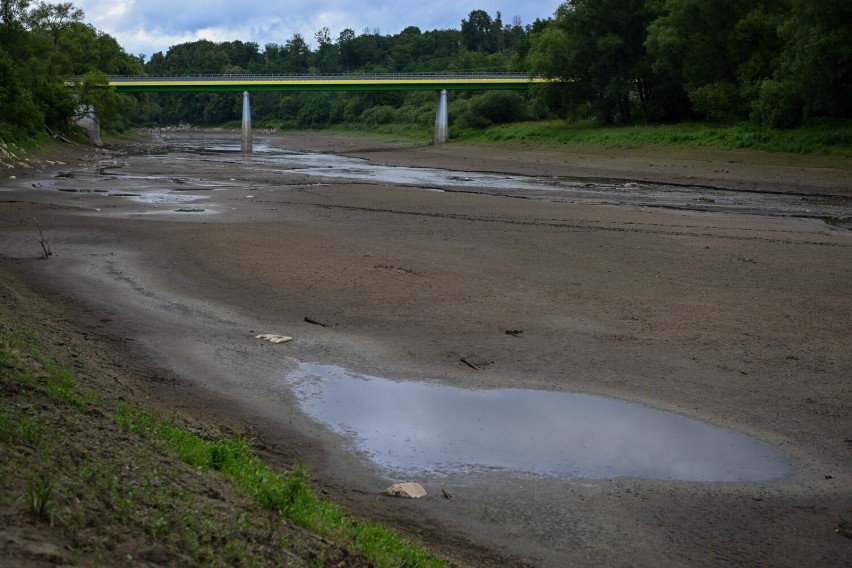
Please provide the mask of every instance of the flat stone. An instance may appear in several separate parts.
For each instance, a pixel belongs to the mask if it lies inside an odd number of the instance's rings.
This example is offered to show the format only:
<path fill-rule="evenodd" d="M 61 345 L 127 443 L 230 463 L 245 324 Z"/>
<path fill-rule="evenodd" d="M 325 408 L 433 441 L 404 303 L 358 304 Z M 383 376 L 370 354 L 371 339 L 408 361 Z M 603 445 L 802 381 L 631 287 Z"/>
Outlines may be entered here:
<path fill-rule="evenodd" d="M 261 339 L 266 340 L 274 344 L 286 343 L 287 342 L 292 341 L 292 337 L 280 335 L 272 334 L 261 334 L 256 336 L 257 339 Z"/>
<path fill-rule="evenodd" d="M 412 482 L 406 482 L 404 483 L 396 483 L 385 489 L 385 494 L 391 496 L 405 498 L 418 499 L 427 495 L 426 491 L 420 484 Z"/>

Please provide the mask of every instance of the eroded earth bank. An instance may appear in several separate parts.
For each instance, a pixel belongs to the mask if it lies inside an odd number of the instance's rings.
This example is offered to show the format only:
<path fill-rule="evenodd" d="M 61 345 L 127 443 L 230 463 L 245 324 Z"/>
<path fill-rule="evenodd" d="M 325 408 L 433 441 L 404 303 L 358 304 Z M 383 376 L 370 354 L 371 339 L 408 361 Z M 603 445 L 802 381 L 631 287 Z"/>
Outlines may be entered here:
<path fill-rule="evenodd" d="M 850 566 L 852 509 L 852 230 L 852 165 L 848 159 L 724 152 L 452 144 L 437 148 L 327 135 L 257 134 L 255 155 L 241 157 L 236 133 L 160 131 L 124 141 L 105 150 L 70 148 L 34 168 L 6 172 L 0 188 L 0 270 L 23 280 L 44 299 L 72 314 L 73 331 L 91 339 L 91 349 L 115 353 L 115 360 L 148 370 L 126 386 L 131 394 L 167 410 L 187 413 L 249 433 L 276 465 L 308 464 L 321 489 L 355 515 L 381 519 L 438 551 L 475 565 L 608 566 Z M 448 386 L 458 396 L 543 392 L 552 401 L 570 392 L 602 396 L 676 414 L 751 440 L 776 457 L 769 469 L 739 470 L 751 457 L 699 441 L 668 439 L 693 427 L 638 425 L 623 439 L 604 436 L 634 407 L 605 406 L 574 426 L 539 416 L 513 424 L 513 407 L 504 401 L 467 406 L 431 394 Z M 407 422 L 420 413 L 440 417 L 459 431 L 483 429 L 490 462 L 458 448 L 438 423 L 430 433 Z M 430 496 L 413 502 L 379 495 L 391 481 L 421 481 Z M 599 446 L 642 463 L 573 467 Z M 679 443 L 708 462 L 687 473 L 664 451 Z M 329 394 L 335 380 L 381 385 L 365 397 Z M 43 261 L 31 218 L 37 218 L 54 254 Z M 294 340 L 278 346 L 255 338 L 260 333 L 288 334 Z M 349 414 L 373 418 L 364 425 L 334 421 Z M 390 399 L 398 385 L 419 385 Z"/>

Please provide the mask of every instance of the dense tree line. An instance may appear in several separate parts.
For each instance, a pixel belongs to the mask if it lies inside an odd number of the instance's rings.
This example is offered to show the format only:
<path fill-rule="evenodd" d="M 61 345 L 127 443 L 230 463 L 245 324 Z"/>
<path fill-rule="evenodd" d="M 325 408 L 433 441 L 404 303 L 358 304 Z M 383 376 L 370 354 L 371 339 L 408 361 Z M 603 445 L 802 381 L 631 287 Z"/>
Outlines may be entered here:
<path fill-rule="evenodd" d="M 218 43 L 203 40 L 173 46 L 165 53 L 155 53 L 145 67 L 149 75 L 240 73 L 267 74 L 406 73 L 452 71 L 522 71 L 523 56 L 529 49 L 530 27 L 522 25 L 518 17 L 505 25 L 499 12 L 493 18 L 483 10 L 474 10 L 461 23 L 461 29 L 422 31 L 413 25 L 396 34 L 383 35 L 377 30 L 366 29 L 359 33 L 347 28 L 333 38 L 328 27 L 315 33 L 313 49 L 299 33 L 280 44 L 270 43 L 261 48 L 256 44 L 237 41 Z M 252 95 L 252 116 L 256 124 L 271 123 L 286 127 L 309 128 L 345 123 L 378 124 L 392 122 L 428 125 L 434 120 L 434 93 L 373 92 L 369 93 L 256 93 Z M 233 94 L 211 93 L 194 94 L 162 93 L 151 98 L 160 111 L 145 118 L 153 122 L 211 124 L 240 120 L 241 99 Z M 462 93 L 455 96 L 450 111 L 454 121 L 463 126 L 479 126 L 531 117 L 533 106 L 519 93 Z"/>
<path fill-rule="evenodd" d="M 792 127 L 814 117 L 852 117 L 852 4 L 846 0 L 571 0 L 560 5 L 553 17 L 523 26 L 517 17 L 507 25 L 499 12 L 493 17 L 483 10 L 474 10 L 461 21 L 460 29 L 422 32 L 413 26 L 391 36 L 367 29 L 358 34 L 347 28 L 333 40 L 327 27 L 316 33 L 314 49 L 298 33 L 282 44 L 220 43 L 202 41 L 174 46 L 165 55 L 157 52 L 145 68 L 149 74 L 200 73 L 313 73 L 453 71 L 522 71 L 555 79 L 527 96 L 516 93 L 462 93 L 454 95 L 449 115 L 456 126 L 481 127 L 500 122 L 555 116 L 578 119 L 591 118 L 607 124 L 660 123 L 687 120 L 735 121 L 750 120 L 769 127 Z M 318 127 L 340 123 L 406 122 L 427 125 L 432 119 L 432 95 L 396 93 L 350 94 L 265 94 L 257 96 L 255 117 L 290 127 Z M 161 112 L 151 119 L 172 122 L 213 123 L 239 119 L 239 99 L 231 95 L 161 95 L 156 99 Z"/>
<path fill-rule="evenodd" d="M 813 117 L 852 117 L 852 4 L 847 0 L 573 0 L 560 6 L 545 28 L 533 38 L 528 64 L 532 71 L 560 80 L 540 93 L 554 110 L 566 116 L 593 116 L 607 123 L 664 122 L 692 118 L 719 120 L 751 120 L 768 127 L 791 127 Z"/>
<path fill-rule="evenodd" d="M 0 0 L 0 139 L 12 140 L 35 137 L 47 132 L 67 132 L 71 120 L 83 105 L 97 105 L 102 123 L 111 128 L 122 129 L 135 104 L 134 99 L 117 95 L 96 86 L 105 82 L 105 74 L 143 74 L 142 62 L 126 53 L 114 39 L 83 22 L 83 12 L 69 3 L 56 4 L 34 3 L 29 0 Z M 64 87 L 63 80 L 70 76 L 85 76 L 86 80 L 76 92 Z"/>
<path fill-rule="evenodd" d="M 606 124 L 661 123 L 685 120 L 750 121 L 769 127 L 790 127 L 818 117 L 852 118 L 852 4 L 847 0 L 568 0 L 552 16 L 526 25 L 516 17 L 506 23 L 501 15 L 475 9 L 462 19 L 458 29 L 424 31 L 412 26 L 386 36 L 377 29 L 343 30 L 335 38 L 327 27 L 316 32 L 310 43 L 298 33 L 281 43 L 213 42 L 202 40 L 173 46 L 165 53 L 155 53 L 148 62 L 127 54 L 114 39 L 83 22 L 83 13 L 70 3 L 50 4 L 28 0 L 0 0 L 0 138 L 31 137 L 48 130 L 63 131 L 86 104 L 94 105 L 107 128 L 120 129 L 130 124 L 178 123 L 217 124 L 240 119 L 240 97 L 233 94 L 200 93 L 119 95 L 102 87 L 108 74 L 257 74 L 520 71 L 554 79 L 530 92 L 457 92 L 451 97 L 450 118 L 455 127 L 483 127 L 497 123 L 552 117 L 596 120 Z M 286 127 L 319 127 L 347 123 L 375 124 L 398 123 L 429 126 L 434 118 L 434 93 L 375 92 L 371 93 L 256 93 L 252 100 L 254 121 Z M 61 81 L 68 76 L 85 77 L 77 90 L 69 90 Z"/>

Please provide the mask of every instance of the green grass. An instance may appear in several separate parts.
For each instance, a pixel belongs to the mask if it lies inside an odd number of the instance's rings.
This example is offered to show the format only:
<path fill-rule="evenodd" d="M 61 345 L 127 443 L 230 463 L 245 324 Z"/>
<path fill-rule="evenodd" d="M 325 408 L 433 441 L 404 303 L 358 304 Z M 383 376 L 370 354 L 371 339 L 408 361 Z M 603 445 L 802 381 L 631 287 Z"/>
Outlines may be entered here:
<path fill-rule="evenodd" d="M 368 125 L 361 123 L 337 124 L 326 127 L 313 129 L 307 128 L 296 128 L 286 122 L 278 120 L 267 119 L 253 122 L 253 130 L 270 128 L 285 131 L 314 132 L 321 133 L 355 135 L 378 140 L 384 142 L 399 142 L 418 145 L 424 145 L 430 143 L 433 139 L 434 134 L 432 128 L 419 125 L 404 123 L 396 123 L 372 125 Z M 242 124 L 236 120 L 219 125 L 223 128 L 240 129 Z"/>
<path fill-rule="evenodd" d="M 818 122 L 793 130 L 777 130 L 761 128 L 749 123 L 722 125 L 698 123 L 620 127 L 605 127 L 589 123 L 569 123 L 562 121 L 531 122 L 497 126 L 484 130 L 466 130 L 453 134 L 457 139 L 472 141 L 529 141 L 562 144 L 585 144 L 627 148 L 658 145 L 684 148 L 749 149 L 764 151 L 844 156 L 852 156 L 852 122 L 839 120 Z"/>
<path fill-rule="evenodd" d="M 447 564 L 383 525 L 350 519 L 337 505 L 320 498 L 312 488 L 308 471 L 302 467 L 278 473 L 253 454 L 250 441 L 241 436 L 219 439 L 207 439 L 144 408 L 121 402 L 111 403 L 93 394 L 74 372 L 53 358 L 65 350 L 33 330 L 0 315 L 0 505 L 6 510 L 19 509 L 42 524 L 67 536 L 76 555 L 83 560 L 114 558 L 123 545 L 129 555 L 142 546 L 164 547 L 180 565 L 208 566 L 241 565 L 279 565 L 295 555 L 322 563 L 344 549 L 367 558 L 378 566 L 433 567 Z M 208 498 L 205 486 L 236 488 L 241 500 L 257 504 L 235 516 L 220 500 Z M 314 536 L 295 534 L 281 522 L 286 518 Z"/>
<path fill-rule="evenodd" d="M 748 122 L 733 124 L 720 124 L 696 122 L 666 125 L 643 125 L 623 127 L 603 126 L 592 121 L 570 122 L 555 120 L 517 123 L 495 126 L 485 129 L 461 129 L 449 124 L 451 140 L 474 142 L 535 142 L 571 145 L 598 145 L 608 147 L 628 148 L 648 146 L 664 146 L 677 148 L 748 149 L 763 151 L 852 157 L 852 121 L 839 119 L 813 121 L 797 129 L 781 130 L 763 128 Z M 400 141 L 421 144 L 432 142 L 433 130 L 431 126 L 397 123 L 373 125 L 354 123 L 333 125 L 316 131 L 377 137 L 385 141 Z M 290 127 L 281 121 L 267 120 L 255 123 L 254 128 L 276 128 L 284 130 L 306 130 Z M 240 128 L 237 121 L 222 126 Z"/>
<path fill-rule="evenodd" d="M 73 371 L 44 354 L 39 347 L 43 340 L 32 330 L 19 326 L 13 328 L 0 328 L 0 350 L 0 371 L 26 386 L 43 388 L 51 398 L 63 401 L 82 408 L 100 401 L 100 397 L 95 392 L 85 392 L 80 389 Z M 20 367 L 12 364 L 19 357 L 31 359 L 40 371 L 37 376 L 29 372 L 22 372 Z"/>
<path fill-rule="evenodd" d="M 28 511 L 32 516 L 46 520 L 53 524 L 55 517 L 55 504 L 53 498 L 54 481 L 50 479 L 47 475 L 43 474 L 29 481 L 27 494 L 28 500 Z"/>
<path fill-rule="evenodd" d="M 40 448 L 44 446 L 47 439 L 47 430 L 42 422 L 33 416 L 34 406 L 26 403 L 20 404 L 13 404 L 7 403 L 0 406 L 0 441 L 8 443 L 22 443 L 33 448 Z"/>
<path fill-rule="evenodd" d="M 424 144 L 431 143 L 434 137 L 434 130 L 430 127 L 424 127 L 420 125 L 408 124 L 384 124 L 368 126 L 363 124 L 343 125 L 342 124 L 331 127 L 326 131 L 348 134 L 356 133 L 362 135 L 379 138 L 380 140 L 392 142 L 405 142 L 415 144 Z"/>
<path fill-rule="evenodd" d="M 430 555 L 421 548 L 405 540 L 394 532 L 378 524 L 351 520 L 335 505 L 318 497 L 311 488 L 308 471 L 300 466 L 280 474 L 276 473 L 265 463 L 252 455 L 250 443 L 240 436 L 225 440 L 206 440 L 169 421 L 161 419 L 147 412 L 131 410 L 128 405 L 122 404 L 115 415 L 120 426 L 138 434 L 159 440 L 167 449 L 176 453 L 187 463 L 199 470 L 216 471 L 233 480 L 257 503 L 273 513 L 283 515 L 299 526 L 346 544 L 380 566 L 395 567 L 404 566 L 411 567 L 444 566 L 445 562 Z"/>

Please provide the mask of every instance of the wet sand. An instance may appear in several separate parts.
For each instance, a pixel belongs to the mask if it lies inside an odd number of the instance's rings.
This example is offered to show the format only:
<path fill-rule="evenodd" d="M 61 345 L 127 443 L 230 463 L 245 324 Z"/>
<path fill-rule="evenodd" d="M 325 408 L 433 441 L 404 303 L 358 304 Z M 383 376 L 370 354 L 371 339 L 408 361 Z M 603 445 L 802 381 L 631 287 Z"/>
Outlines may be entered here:
<path fill-rule="evenodd" d="M 703 565 L 848 566 L 852 542 L 834 530 L 852 519 L 852 379 L 852 278 L 852 234 L 818 220 L 639 206 L 561 203 L 466 192 L 437 192 L 394 185 L 321 179 L 294 170 L 273 172 L 236 160 L 153 160 L 120 155 L 124 151 L 163 150 L 187 138 L 222 137 L 221 133 L 167 132 L 98 154 L 68 152 L 62 163 L 20 172 L 0 192 L 0 264 L 69 313 L 68 328 L 92 335 L 92 349 L 115 352 L 115 361 L 137 370 L 132 395 L 252 434 L 268 458 L 281 465 L 307 463 L 330 496 L 358 515 L 378 518 L 471 565 L 699 566 Z M 796 473 L 782 479 L 745 483 L 707 483 L 633 479 L 551 479 L 498 473 L 421 479 L 431 496 L 413 503 L 379 497 L 389 480 L 325 428 L 305 418 L 282 378 L 301 361 L 337 365 L 358 373 L 469 388 L 518 388 L 603 395 L 677 413 L 754 437 L 784 451 Z M 811 196 L 852 197 L 852 166 L 847 159 L 769 155 L 747 152 L 704 152 L 452 144 L 436 148 L 324 135 L 257 135 L 256 140 L 295 149 L 343 153 L 380 163 L 503 173 L 657 182 Z M 162 201 L 94 192 L 143 193 L 161 175 L 185 202 Z M 29 219 L 37 217 L 55 252 L 48 261 L 40 260 Z M 253 337 L 265 332 L 290 334 L 293 343 L 266 345 Z M 485 363 L 475 369 L 460 360 L 473 355 Z"/>

